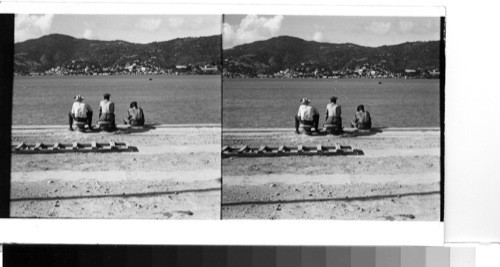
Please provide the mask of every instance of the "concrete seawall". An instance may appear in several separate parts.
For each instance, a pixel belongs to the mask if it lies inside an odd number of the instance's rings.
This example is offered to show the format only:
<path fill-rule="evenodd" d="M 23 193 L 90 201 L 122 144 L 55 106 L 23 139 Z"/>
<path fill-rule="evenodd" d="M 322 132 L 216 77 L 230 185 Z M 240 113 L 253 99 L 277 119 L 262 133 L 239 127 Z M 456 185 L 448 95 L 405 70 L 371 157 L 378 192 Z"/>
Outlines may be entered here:
<path fill-rule="evenodd" d="M 220 128 L 222 124 L 212 123 L 201 123 L 199 124 L 147 124 L 143 127 L 146 129 L 150 128 L 150 129 L 154 128 L 159 129 L 167 129 L 190 128 Z M 67 129 L 69 125 L 13 125 L 12 128 L 13 131 L 18 130 L 46 130 Z M 117 129 L 121 130 L 127 129 L 131 127 L 124 125 L 117 125 Z"/>
<path fill-rule="evenodd" d="M 439 132 L 441 127 L 377 127 L 371 129 L 371 132 L 377 133 L 378 132 L 429 132 L 427 131 L 434 132 Z M 283 132 L 293 132 L 296 130 L 293 128 L 226 128 L 222 128 L 223 133 L 250 133 L 248 132 L 257 133 L 265 133 L 272 132 L 276 133 Z M 347 127 L 343 129 L 347 133 L 351 133 L 356 131 L 358 129 L 352 128 L 347 128 Z"/>

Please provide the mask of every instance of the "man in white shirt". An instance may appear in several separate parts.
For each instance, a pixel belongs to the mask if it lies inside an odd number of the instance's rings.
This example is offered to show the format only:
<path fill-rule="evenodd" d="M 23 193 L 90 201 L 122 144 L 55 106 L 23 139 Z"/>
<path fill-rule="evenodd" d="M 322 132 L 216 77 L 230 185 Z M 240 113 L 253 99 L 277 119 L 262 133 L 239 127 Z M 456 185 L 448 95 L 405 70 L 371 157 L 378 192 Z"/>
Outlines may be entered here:
<path fill-rule="evenodd" d="M 90 130 L 92 130 L 92 125 L 91 127 L 93 112 L 91 108 L 88 104 L 82 102 L 84 98 L 80 96 L 82 95 L 76 95 L 74 99 L 75 101 L 72 106 L 72 108 L 69 114 L 69 130 L 73 132 L 73 128 L 72 126 L 74 121 L 81 122 L 85 122 L 87 123 Z"/>
<path fill-rule="evenodd" d="M 318 131 L 319 117 L 319 113 L 316 108 L 310 105 L 309 106 L 310 102 L 307 98 L 303 98 L 300 102 L 301 102 L 301 104 L 299 108 L 298 113 L 295 117 L 295 123 L 296 133 L 300 133 L 299 131 L 299 127 L 300 123 L 310 125 L 314 127 L 316 132 L 320 132 Z"/>
<path fill-rule="evenodd" d="M 116 129 L 115 119 L 114 108 L 114 104 L 110 99 L 110 94 L 105 93 L 103 96 L 104 99 L 100 102 L 99 113 L 99 120 L 102 121 L 109 121 L 111 124 L 111 129 Z"/>

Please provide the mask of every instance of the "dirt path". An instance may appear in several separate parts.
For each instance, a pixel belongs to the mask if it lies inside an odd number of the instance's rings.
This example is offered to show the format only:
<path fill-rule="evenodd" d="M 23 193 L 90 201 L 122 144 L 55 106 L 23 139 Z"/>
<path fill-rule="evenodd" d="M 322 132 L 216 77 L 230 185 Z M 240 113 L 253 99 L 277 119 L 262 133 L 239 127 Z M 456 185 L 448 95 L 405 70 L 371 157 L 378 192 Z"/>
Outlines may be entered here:
<path fill-rule="evenodd" d="M 188 219 L 220 219 L 221 180 L 220 167 L 220 127 L 214 125 L 200 126 L 171 127 L 159 125 L 144 131 L 130 131 L 123 129 L 115 133 L 89 133 L 71 132 L 61 127 L 22 126 L 13 128 L 12 143 L 34 143 L 77 142 L 126 142 L 138 148 L 138 152 L 112 153 L 70 153 L 56 154 L 12 155 L 11 217 L 126 218 Z"/>
<path fill-rule="evenodd" d="M 392 130 L 359 136 L 352 134 L 341 137 L 335 136 L 315 136 L 297 135 L 289 131 L 224 131 L 222 144 L 231 146 L 248 145 L 256 148 L 262 145 L 275 146 L 283 145 L 294 146 L 300 145 L 313 146 L 320 144 L 324 146 L 331 146 L 336 144 L 347 145 L 363 150 L 364 156 L 306 156 L 259 158 L 244 158 L 232 157 L 223 159 L 223 218 L 296 219 L 320 219 L 405 220 L 438 221 L 440 213 L 440 135 L 438 130 L 428 129 L 424 130 Z"/>

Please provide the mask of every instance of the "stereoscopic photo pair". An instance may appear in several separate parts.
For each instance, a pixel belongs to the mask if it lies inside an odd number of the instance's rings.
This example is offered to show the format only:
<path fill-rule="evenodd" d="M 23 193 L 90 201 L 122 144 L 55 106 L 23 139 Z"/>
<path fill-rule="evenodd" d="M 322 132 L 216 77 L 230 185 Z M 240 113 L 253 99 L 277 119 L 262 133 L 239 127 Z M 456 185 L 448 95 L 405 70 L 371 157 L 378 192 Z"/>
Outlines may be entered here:
<path fill-rule="evenodd" d="M 242 219 L 317 219 L 340 220 L 438 221 L 443 219 L 444 77 L 444 17 L 402 17 L 214 15 L 22 15 L 14 15 L 14 34 L 10 201 L 10 217 L 61 218 Z"/>

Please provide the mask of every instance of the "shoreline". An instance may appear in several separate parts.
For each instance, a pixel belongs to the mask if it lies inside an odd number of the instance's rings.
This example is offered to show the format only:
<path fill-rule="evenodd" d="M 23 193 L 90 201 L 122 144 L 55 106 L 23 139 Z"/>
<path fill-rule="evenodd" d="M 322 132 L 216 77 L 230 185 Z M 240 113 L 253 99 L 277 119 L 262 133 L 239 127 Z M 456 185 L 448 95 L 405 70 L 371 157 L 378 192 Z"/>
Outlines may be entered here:
<path fill-rule="evenodd" d="M 56 75 L 58 74 L 50 75 L 21 75 L 17 73 L 14 73 L 13 77 L 91 77 L 112 76 L 220 76 L 221 74 L 222 73 L 210 74 L 110 74 L 104 75 L 106 74 L 94 75 Z"/>
<path fill-rule="evenodd" d="M 201 123 L 199 124 L 146 124 L 141 128 L 147 129 L 152 127 L 157 128 L 163 129 L 180 128 L 216 128 L 221 127 L 221 123 Z M 38 125 L 32 124 L 34 125 L 12 125 L 12 130 L 31 130 L 52 129 L 67 129 L 68 125 L 55 124 L 53 125 Z M 135 126 L 131 127 L 127 125 L 120 124 L 116 126 L 120 130 L 128 129 L 133 128 L 139 128 L 142 126 Z"/>
<path fill-rule="evenodd" d="M 409 131 L 407 132 L 416 131 L 441 131 L 441 127 L 373 127 L 369 130 L 359 130 L 355 128 L 349 127 L 344 127 L 343 129 L 346 133 L 350 133 L 358 131 L 367 132 L 388 132 Z M 291 128 L 278 128 L 280 127 L 272 128 L 267 127 L 257 128 L 251 128 L 229 127 L 222 127 L 223 132 L 233 133 L 242 132 L 290 132 L 290 131 L 294 132 L 296 128 L 289 127 Z"/>
<path fill-rule="evenodd" d="M 222 79 L 284 79 L 288 80 L 295 79 L 309 79 L 313 80 L 322 79 L 349 79 L 378 80 L 376 79 L 385 80 L 440 80 L 440 78 L 438 77 L 434 78 L 427 78 L 417 77 L 413 78 L 407 77 L 409 78 L 399 77 L 381 77 L 377 78 L 363 77 L 329 77 L 325 78 L 321 77 L 248 77 L 250 76 L 244 77 L 230 77 L 223 75 Z"/>

